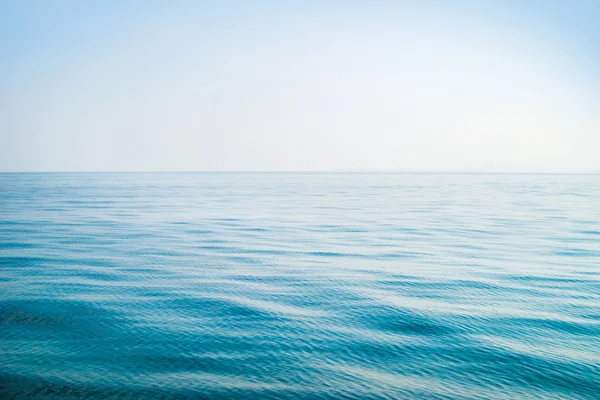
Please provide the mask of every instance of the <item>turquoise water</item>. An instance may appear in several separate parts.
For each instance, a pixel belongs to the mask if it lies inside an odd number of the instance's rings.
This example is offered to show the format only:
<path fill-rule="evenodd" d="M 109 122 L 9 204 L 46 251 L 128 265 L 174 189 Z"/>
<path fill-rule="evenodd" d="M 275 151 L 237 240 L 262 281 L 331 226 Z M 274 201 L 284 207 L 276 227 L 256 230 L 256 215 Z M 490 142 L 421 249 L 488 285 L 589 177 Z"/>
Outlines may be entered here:
<path fill-rule="evenodd" d="M 600 391 L 600 175 L 547 175 L 160 173 L 0 174 L 0 398 L 97 399 L 518 399 L 598 399 Z"/>

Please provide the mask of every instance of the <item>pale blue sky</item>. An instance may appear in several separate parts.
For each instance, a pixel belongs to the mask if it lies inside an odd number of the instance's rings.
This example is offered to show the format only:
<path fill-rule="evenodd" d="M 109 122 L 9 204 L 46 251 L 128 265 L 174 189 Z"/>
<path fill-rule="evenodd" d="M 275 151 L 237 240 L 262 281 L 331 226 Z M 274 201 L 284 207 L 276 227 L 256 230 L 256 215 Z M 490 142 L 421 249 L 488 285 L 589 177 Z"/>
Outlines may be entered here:
<path fill-rule="evenodd" d="M 391 169 L 430 171 L 600 172 L 600 2 L 592 1 L 55 1 L 0 1 L 0 171 L 192 170 L 292 170 Z"/>

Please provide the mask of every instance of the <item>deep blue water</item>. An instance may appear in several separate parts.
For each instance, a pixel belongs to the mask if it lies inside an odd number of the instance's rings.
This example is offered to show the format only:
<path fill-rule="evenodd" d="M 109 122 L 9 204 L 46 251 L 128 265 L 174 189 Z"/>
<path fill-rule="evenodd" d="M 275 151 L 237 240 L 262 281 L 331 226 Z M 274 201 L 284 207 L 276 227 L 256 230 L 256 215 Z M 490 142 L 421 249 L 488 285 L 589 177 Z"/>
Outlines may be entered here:
<path fill-rule="evenodd" d="M 58 174 L 0 174 L 0 398 L 96 399 L 228 399 L 600 399 L 600 175 L 545 175 L 164 173 Z"/>

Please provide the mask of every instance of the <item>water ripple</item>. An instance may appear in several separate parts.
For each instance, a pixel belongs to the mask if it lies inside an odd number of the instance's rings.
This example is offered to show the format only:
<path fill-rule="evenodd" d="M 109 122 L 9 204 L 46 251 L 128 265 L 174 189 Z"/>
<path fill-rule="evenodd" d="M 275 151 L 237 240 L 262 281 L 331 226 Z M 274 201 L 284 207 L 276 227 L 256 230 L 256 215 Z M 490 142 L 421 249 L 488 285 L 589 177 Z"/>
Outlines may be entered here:
<path fill-rule="evenodd" d="M 598 176 L 381 174 L 220 174 L 164 173 L 150 174 L 0 174 L 0 397 L 10 399 L 343 399 L 597 399 L 600 388 L 600 183 Z"/>

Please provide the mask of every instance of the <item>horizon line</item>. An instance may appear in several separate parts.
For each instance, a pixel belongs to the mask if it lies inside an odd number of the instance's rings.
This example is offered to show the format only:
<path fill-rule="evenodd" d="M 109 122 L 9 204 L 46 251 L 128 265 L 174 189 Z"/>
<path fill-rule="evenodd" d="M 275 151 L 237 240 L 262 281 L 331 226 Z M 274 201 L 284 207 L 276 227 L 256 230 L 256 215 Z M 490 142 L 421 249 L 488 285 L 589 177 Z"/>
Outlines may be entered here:
<path fill-rule="evenodd" d="M 42 170 L 0 171 L 1 174 L 20 174 L 35 173 L 42 174 L 46 173 L 50 174 L 71 173 L 97 173 L 101 174 L 118 173 L 203 173 L 207 174 L 234 173 L 254 173 L 258 174 L 275 173 L 286 174 L 284 173 L 297 174 L 323 173 L 340 174 L 400 174 L 432 174 L 493 175 L 595 175 L 599 175 L 600 171 L 574 172 L 559 171 L 549 172 L 540 171 L 536 172 L 532 171 L 464 171 L 458 170 L 454 171 L 418 170 L 399 170 L 377 169 L 334 169 L 330 170 Z"/>

